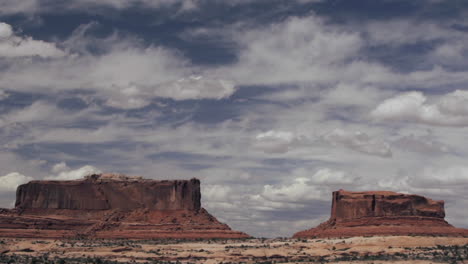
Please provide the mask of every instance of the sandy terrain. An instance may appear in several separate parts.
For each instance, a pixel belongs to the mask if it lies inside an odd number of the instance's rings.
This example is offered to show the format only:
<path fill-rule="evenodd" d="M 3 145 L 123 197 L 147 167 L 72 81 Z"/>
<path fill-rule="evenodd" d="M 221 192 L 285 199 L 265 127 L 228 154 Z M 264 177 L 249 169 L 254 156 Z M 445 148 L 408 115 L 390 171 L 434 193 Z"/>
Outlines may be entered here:
<path fill-rule="evenodd" d="M 254 239 L 232 240 L 186 241 L 154 240 L 38 240 L 18 239 L 0 239 L 0 263 L 31 263 L 34 259 L 35 263 L 207 263 L 320 263 L 324 262 L 343 263 L 410 263 L 468 263 L 468 237 L 430 237 L 391 236 L 387 237 L 358 237 L 342 239 Z"/>

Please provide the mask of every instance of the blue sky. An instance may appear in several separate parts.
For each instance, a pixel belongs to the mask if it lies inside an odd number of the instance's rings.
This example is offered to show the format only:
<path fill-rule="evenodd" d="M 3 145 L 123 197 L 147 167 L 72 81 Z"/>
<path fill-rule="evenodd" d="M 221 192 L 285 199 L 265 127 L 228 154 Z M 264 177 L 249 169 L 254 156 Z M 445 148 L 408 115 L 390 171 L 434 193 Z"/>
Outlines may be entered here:
<path fill-rule="evenodd" d="M 350 190 L 389 190 L 420 194 L 446 201 L 447 220 L 457 226 L 467 227 L 468 185 L 467 145 L 468 107 L 468 5 L 467 1 L 419 0 L 411 1 L 389 0 L 293 0 L 289 1 L 265 0 L 109 0 L 101 1 L 79 0 L 0 0 L 0 191 L 0 206 L 13 206 L 15 186 L 33 179 L 75 179 L 96 171 L 124 173 L 158 179 L 199 177 L 202 181 L 203 204 L 214 215 L 234 228 L 259 236 L 288 236 L 299 230 L 312 227 L 328 218 L 332 191 L 342 188 Z"/>

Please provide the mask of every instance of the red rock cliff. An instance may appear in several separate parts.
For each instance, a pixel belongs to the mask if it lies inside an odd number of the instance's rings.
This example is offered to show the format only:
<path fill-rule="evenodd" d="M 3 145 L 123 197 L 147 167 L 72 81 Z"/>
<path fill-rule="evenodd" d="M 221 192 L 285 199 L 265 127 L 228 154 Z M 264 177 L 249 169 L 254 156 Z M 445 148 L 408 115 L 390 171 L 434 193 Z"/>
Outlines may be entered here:
<path fill-rule="evenodd" d="M 336 237 L 374 235 L 408 235 L 412 234 L 423 235 L 468 235 L 468 230 L 455 228 L 445 221 L 444 201 L 435 201 L 419 195 L 405 194 L 387 191 L 352 192 L 340 190 L 333 193 L 331 215 L 329 220 L 314 228 L 296 233 L 293 237 Z"/>
<path fill-rule="evenodd" d="M 445 217 L 444 205 L 444 201 L 434 201 L 418 195 L 413 195 L 390 192 L 350 192 L 341 190 L 333 192 L 333 194 L 331 218 L 338 221 L 352 219 L 356 219 L 366 217 L 417 216 L 443 218 Z"/>
<path fill-rule="evenodd" d="M 200 182 L 197 178 L 187 181 L 181 180 L 165 181 L 147 180 L 131 178 L 123 176 L 117 177 L 101 177 L 95 175 L 87 177 L 85 180 L 71 181 L 33 181 L 18 187 L 17 191 L 16 208 L 21 209 L 59 209 L 82 210 L 104 210 L 119 209 L 126 210 L 143 208 L 153 210 L 200 210 Z"/>
<path fill-rule="evenodd" d="M 188 180 L 168 180 L 158 181 L 113 174 L 91 175 L 82 180 L 70 181 L 33 181 L 18 187 L 17 194 L 16 208 L 12 210 L 0 210 L 0 237 L 33 238 L 64 238 L 73 237 L 150 239 L 159 238 L 245 238 L 250 237 L 244 233 L 231 230 L 227 225 L 220 222 L 201 207 L 200 181 L 196 179 Z"/>

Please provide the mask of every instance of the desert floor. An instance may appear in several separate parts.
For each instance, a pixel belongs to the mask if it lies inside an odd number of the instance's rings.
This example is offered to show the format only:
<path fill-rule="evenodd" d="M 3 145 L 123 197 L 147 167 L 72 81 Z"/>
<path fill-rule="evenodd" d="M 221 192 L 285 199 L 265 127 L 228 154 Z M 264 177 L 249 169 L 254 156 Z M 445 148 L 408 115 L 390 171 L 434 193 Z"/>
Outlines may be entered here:
<path fill-rule="evenodd" d="M 468 237 L 427 237 L 405 236 L 389 236 L 387 237 L 360 237 L 337 239 L 257 239 L 235 240 L 184 241 L 158 240 L 91 240 L 87 239 L 67 240 L 7 239 L 0 239 L 0 263 L 225 263 L 365 263 L 468 263 Z"/>

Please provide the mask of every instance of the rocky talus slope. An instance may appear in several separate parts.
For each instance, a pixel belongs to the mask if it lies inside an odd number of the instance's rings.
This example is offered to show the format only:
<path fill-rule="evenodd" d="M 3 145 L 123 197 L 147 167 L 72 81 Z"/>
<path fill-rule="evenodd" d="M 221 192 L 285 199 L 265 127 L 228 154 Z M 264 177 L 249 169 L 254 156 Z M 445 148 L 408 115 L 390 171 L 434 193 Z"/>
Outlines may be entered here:
<path fill-rule="evenodd" d="M 65 238 L 70 237 L 151 239 L 160 238 L 245 238 L 249 236 L 244 233 L 231 230 L 229 226 L 220 222 L 201 207 L 200 181 L 196 179 L 188 180 L 166 180 L 160 181 L 144 179 L 140 177 L 132 177 L 116 174 L 101 174 L 87 176 L 84 180 L 66 181 L 33 181 L 18 187 L 15 209 L 0 209 L 0 237 L 35 238 Z"/>
<path fill-rule="evenodd" d="M 296 233 L 294 237 L 298 238 L 303 237 L 339 237 L 362 236 L 385 235 L 430 235 L 453 236 L 468 236 L 468 229 L 455 228 L 445 220 L 444 201 L 435 201 L 422 196 L 385 191 L 353 192 L 341 190 L 333 192 L 331 215 L 329 220 L 314 228 Z"/>

